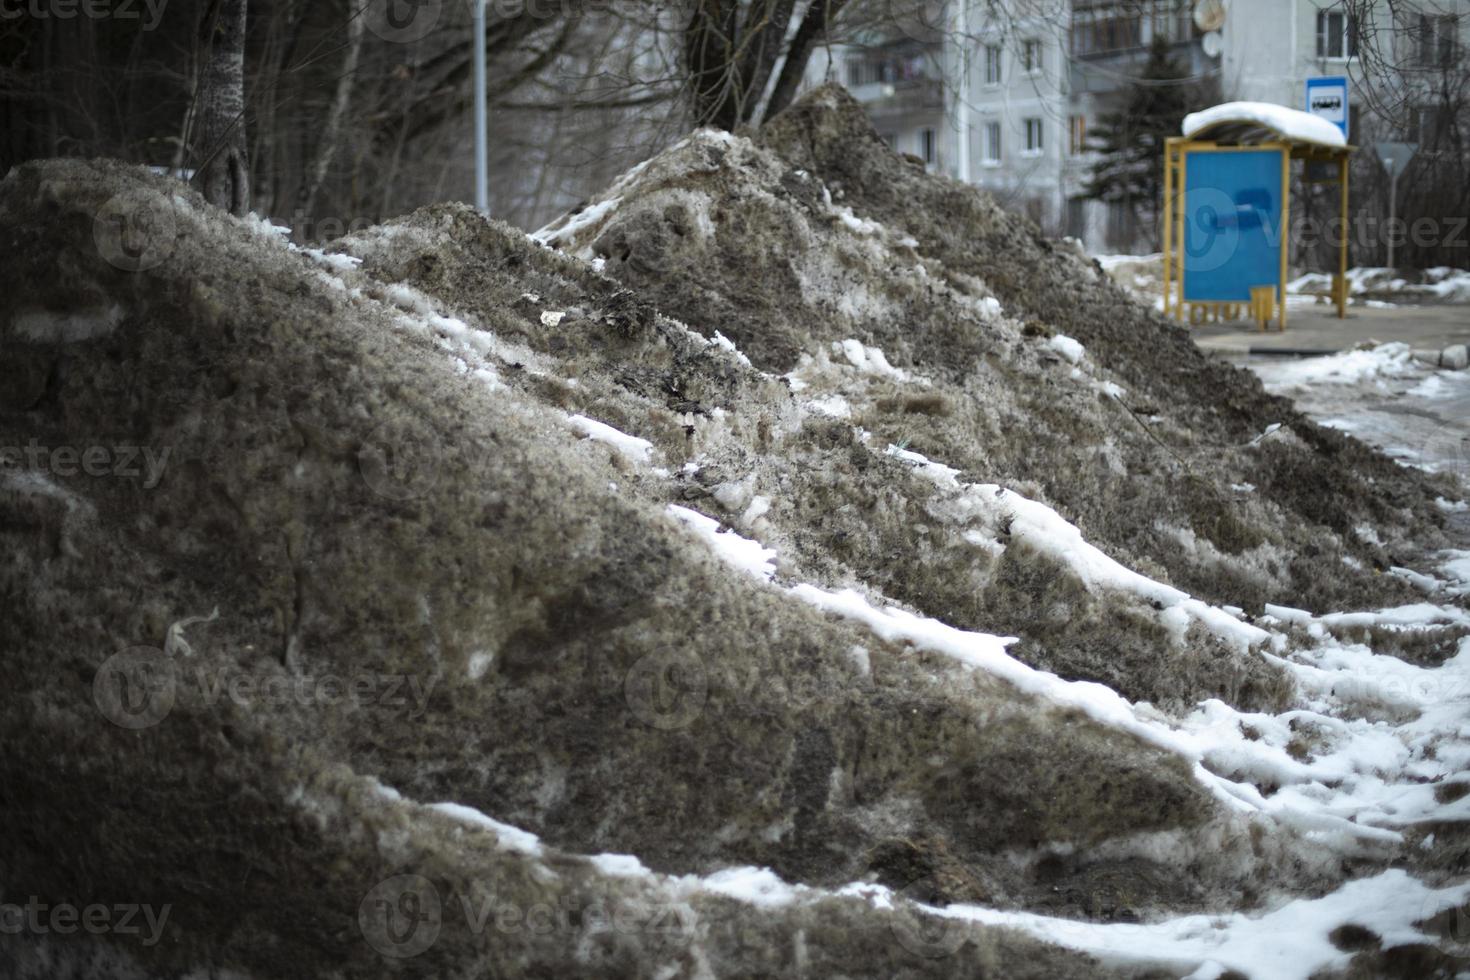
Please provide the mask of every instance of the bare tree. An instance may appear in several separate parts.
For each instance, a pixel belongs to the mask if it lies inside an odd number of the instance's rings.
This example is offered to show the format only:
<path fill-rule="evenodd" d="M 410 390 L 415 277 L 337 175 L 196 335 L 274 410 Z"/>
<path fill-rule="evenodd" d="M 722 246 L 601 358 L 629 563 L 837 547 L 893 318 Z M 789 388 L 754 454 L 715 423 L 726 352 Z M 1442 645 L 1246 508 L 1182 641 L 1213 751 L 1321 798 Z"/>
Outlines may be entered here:
<path fill-rule="evenodd" d="M 198 91 L 199 136 L 196 142 L 197 179 L 206 200 L 237 215 L 244 215 L 250 208 L 250 190 L 245 122 L 244 72 L 246 29 L 246 0 L 213 0 L 202 22 L 207 53 Z"/>
<path fill-rule="evenodd" d="M 317 192 L 324 180 L 333 157 L 338 150 L 341 132 L 356 81 L 355 77 L 363 43 L 366 6 L 366 0 L 349 0 L 346 28 L 347 40 L 341 72 L 338 77 L 334 96 L 329 107 L 314 157 L 306 171 L 298 199 L 299 210 L 312 213 Z"/>

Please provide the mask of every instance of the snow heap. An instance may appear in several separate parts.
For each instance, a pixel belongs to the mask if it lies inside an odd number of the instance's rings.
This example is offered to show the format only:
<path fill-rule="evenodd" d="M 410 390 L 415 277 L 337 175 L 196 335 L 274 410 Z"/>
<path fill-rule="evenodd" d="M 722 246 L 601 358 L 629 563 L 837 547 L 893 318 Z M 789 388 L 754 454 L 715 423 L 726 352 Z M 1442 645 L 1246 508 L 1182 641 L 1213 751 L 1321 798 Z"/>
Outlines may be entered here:
<path fill-rule="evenodd" d="M 1319 427 L 1098 280 L 1087 263 L 975 192 L 927 175 L 887 151 L 849 97 L 823 87 L 753 138 L 696 132 L 533 239 L 459 205 L 430 208 L 311 251 L 182 197 L 163 263 L 124 271 L 97 254 L 92 225 L 111 200 L 176 186 L 115 163 L 27 164 L 0 185 L 14 257 L 0 302 L 0 343 L 8 366 L 0 446 L 168 446 L 172 463 L 155 484 L 69 472 L 64 455 L 8 454 L 0 488 L 8 621 L 1 785 L 35 813 L 6 856 L 14 894 L 179 902 L 167 941 L 147 948 L 32 936 L 0 948 L 7 973 L 86 972 L 378 975 L 419 967 L 442 975 L 835 976 L 1307 976 L 1340 968 L 1378 976 L 1410 950 L 1434 966 L 1459 952 L 1449 920 L 1470 894 L 1457 865 L 1470 809 L 1466 544 L 1449 536 L 1461 491 Z M 76 821 L 77 799 L 127 820 Z"/>

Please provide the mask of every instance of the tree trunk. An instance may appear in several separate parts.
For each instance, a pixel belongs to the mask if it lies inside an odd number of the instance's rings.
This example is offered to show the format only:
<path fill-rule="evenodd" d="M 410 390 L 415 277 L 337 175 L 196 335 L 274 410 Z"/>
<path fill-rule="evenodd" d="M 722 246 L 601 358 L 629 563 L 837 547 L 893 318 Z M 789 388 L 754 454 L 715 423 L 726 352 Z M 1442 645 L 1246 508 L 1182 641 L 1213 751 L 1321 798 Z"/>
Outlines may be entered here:
<path fill-rule="evenodd" d="M 244 113 L 244 52 L 246 32 L 246 0 L 216 0 L 204 22 L 206 54 L 199 94 L 199 135 L 195 149 L 200 189 L 208 202 L 242 217 L 249 209 L 250 195 Z"/>
<path fill-rule="evenodd" d="M 347 25 L 348 38 L 344 59 L 335 94 L 329 109 L 314 159 L 306 168 L 302 187 L 298 197 L 298 211 L 309 218 L 313 212 L 317 193 L 326 176 L 330 163 L 337 150 L 343 122 L 350 101 L 363 40 L 366 0 L 350 0 Z"/>
<path fill-rule="evenodd" d="M 812 0 L 788 47 L 782 66 L 763 116 L 768 120 L 788 107 L 796 95 L 812 53 L 826 36 L 837 16 L 847 4 L 848 0 Z"/>

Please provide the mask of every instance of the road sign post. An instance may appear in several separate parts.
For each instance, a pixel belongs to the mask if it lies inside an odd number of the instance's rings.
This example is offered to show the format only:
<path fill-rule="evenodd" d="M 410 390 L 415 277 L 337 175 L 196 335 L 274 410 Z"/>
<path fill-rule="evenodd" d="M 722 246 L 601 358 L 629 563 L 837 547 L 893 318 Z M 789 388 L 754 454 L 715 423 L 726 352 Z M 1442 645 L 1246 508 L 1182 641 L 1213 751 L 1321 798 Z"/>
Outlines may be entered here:
<path fill-rule="evenodd" d="M 1399 178 L 1417 151 L 1417 144 L 1381 142 L 1374 144 L 1374 149 L 1390 179 L 1389 214 L 1386 238 L 1387 244 L 1387 265 L 1390 269 L 1395 268 L 1394 261 L 1395 246 L 1394 239 L 1394 225 L 1396 221 L 1397 184 Z"/>

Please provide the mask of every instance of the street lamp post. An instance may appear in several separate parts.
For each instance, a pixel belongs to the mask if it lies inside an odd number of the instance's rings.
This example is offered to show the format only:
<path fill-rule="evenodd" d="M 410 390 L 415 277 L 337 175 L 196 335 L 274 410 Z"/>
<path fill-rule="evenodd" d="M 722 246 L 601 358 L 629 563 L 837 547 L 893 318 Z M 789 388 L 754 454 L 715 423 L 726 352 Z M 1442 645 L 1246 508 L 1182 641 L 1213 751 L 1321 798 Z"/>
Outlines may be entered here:
<path fill-rule="evenodd" d="M 475 127 L 475 206 L 482 213 L 488 213 L 488 143 L 486 108 L 486 66 L 485 45 L 486 27 L 485 0 L 473 0 L 474 14 L 473 32 L 474 36 L 473 49 L 473 107 Z"/>

